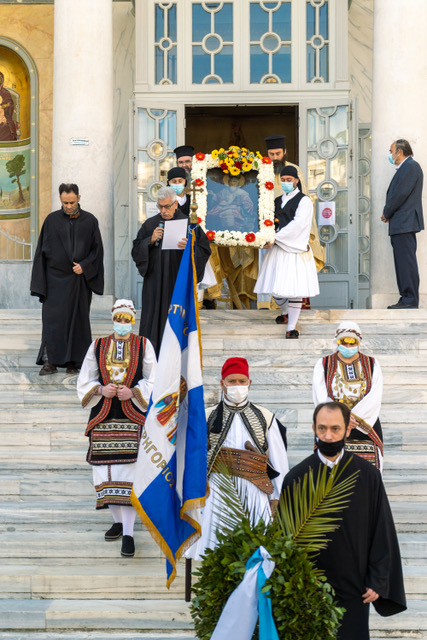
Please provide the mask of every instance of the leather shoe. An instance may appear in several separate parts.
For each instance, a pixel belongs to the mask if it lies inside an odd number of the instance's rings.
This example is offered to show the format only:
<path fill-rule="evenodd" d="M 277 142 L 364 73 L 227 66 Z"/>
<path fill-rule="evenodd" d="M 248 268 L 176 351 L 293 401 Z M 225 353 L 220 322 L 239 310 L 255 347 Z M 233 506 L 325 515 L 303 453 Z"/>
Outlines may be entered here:
<path fill-rule="evenodd" d="M 417 309 L 418 307 L 419 306 L 407 304 L 403 302 L 398 302 L 397 304 L 391 305 L 386 308 L 391 309 Z"/>
<path fill-rule="evenodd" d="M 56 366 L 46 361 L 39 372 L 39 375 L 42 376 L 50 375 L 56 373 L 58 371 Z"/>
<path fill-rule="evenodd" d="M 121 556 L 126 557 L 133 557 L 135 553 L 135 550 L 134 539 L 132 536 L 124 535 L 122 540 L 121 555 Z"/>
<path fill-rule="evenodd" d="M 114 523 L 111 527 L 105 534 L 104 538 L 108 541 L 113 540 L 115 540 L 121 537 L 123 532 L 123 527 L 122 523 Z"/>
<path fill-rule="evenodd" d="M 283 314 L 276 317 L 275 322 L 278 324 L 287 324 L 288 322 L 288 316 L 287 314 Z"/>
<path fill-rule="evenodd" d="M 299 332 L 296 330 L 286 331 L 286 338 L 289 339 L 298 339 L 299 337 Z"/>
<path fill-rule="evenodd" d="M 79 372 L 79 370 L 73 365 L 69 365 L 71 366 L 67 366 L 66 370 L 66 374 L 78 374 Z"/>

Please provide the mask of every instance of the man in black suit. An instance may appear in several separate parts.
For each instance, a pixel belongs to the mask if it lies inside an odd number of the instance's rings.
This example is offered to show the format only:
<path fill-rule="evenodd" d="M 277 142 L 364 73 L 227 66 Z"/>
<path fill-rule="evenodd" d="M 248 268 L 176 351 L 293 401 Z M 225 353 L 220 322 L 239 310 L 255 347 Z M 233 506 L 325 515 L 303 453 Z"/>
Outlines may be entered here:
<path fill-rule="evenodd" d="M 424 229 L 422 202 L 423 173 L 421 167 L 412 157 L 413 153 L 409 141 L 399 139 L 391 144 L 389 158 L 390 162 L 396 166 L 396 173 L 391 182 L 386 195 L 386 201 L 381 220 L 389 224 L 389 233 L 393 250 L 396 276 L 400 297 L 397 303 L 388 307 L 389 309 L 418 308 L 419 304 L 419 275 L 416 254 L 417 244 L 416 233 Z"/>

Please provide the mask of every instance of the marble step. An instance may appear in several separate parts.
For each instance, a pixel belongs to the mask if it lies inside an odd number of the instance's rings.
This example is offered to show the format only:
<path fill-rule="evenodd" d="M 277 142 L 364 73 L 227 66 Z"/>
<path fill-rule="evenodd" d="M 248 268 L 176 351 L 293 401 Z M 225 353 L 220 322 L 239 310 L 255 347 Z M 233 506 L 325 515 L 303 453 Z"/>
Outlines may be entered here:
<path fill-rule="evenodd" d="M 50 564 L 45 559 L 42 564 L 33 560 L 26 563 L 13 561 L 9 563 L 4 559 L 0 568 L 0 598 L 19 599 L 58 599 L 76 600 L 83 599 L 128 599 L 130 595 L 137 600 L 182 600 L 184 596 L 184 585 L 185 567 L 183 561 L 179 563 L 177 576 L 170 589 L 166 589 L 166 577 L 165 560 L 161 558 L 155 559 L 119 558 L 109 559 L 104 558 L 103 562 L 91 563 L 77 559 L 53 559 Z M 414 587 L 420 579 L 415 578 Z"/>
<path fill-rule="evenodd" d="M 94 495 L 91 467 L 84 463 L 80 470 L 73 470 L 73 474 L 67 474 L 62 468 L 46 471 L 45 466 L 41 469 L 20 470 L 11 472 L 4 468 L 0 469 L 0 496 L 2 501 L 16 501 L 21 498 L 42 497 L 46 499 L 51 496 L 56 497 L 60 496 L 64 499 L 76 496 L 92 499 Z M 386 453 L 384 475 L 384 479 L 388 495 L 394 500 L 415 500 L 420 501 L 427 500 L 427 468 L 411 472 L 402 464 L 402 469 L 394 470 L 388 468 L 388 458 Z M 312 441 L 311 436 L 307 442 L 307 450 Z M 290 437 L 289 442 L 294 442 Z"/>
<path fill-rule="evenodd" d="M 14 526 L 18 528 L 23 524 L 36 526 L 41 523 L 45 524 L 74 526 L 76 530 L 86 529 L 86 526 L 99 527 L 101 521 L 100 514 L 95 509 L 95 499 L 83 499 L 79 496 L 72 497 L 68 496 L 66 501 L 62 501 L 59 496 L 37 496 L 37 498 L 29 497 L 22 498 L 17 501 L 0 501 L 0 526 Z M 427 530 L 427 502 L 418 500 L 394 501 L 391 496 L 391 505 L 396 526 L 404 526 L 404 531 L 412 531 Z M 417 527 L 413 529 L 407 528 L 412 526 Z M 109 518 L 105 522 L 109 522 Z"/>
<path fill-rule="evenodd" d="M 65 428 L 58 431 L 58 425 L 37 424 L 30 427 L 24 424 L 19 427 L 19 439 L 16 435 L 16 428 L 11 429 L 9 425 L 0 425 L 0 454 L 8 454 L 14 449 L 20 453 L 35 451 L 55 454 L 59 450 L 66 448 L 70 451 L 86 451 L 88 444 L 88 439 L 84 435 L 85 425 L 84 423 L 72 429 Z M 411 433 L 409 429 L 405 431 L 392 427 L 387 429 L 384 424 L 384 444 L 386 453 L 391 450 L 414 451 L 425 451 L 427 447 L 427 427 L 419 427 L 416 433 Z M 287 434 L 289 449 L 308 449 L 311 445 L 313 438 L 312 430 L 308 428 L 302 429 L 288 427 Z"/>
<path fill-rule="evenodd" d="M 29 561 L 3 560 L 0 569 L 0 599 L 5 598 L 15 599 L 32 598 L 50 599 L 63 598 L 72 600 L 79 599 L 127 599 L 131 593 L 133 598 L 139 600 L 158 599 L 175 600 L 184 598 L 184 585 L 185 571 L 184 562 L 180 561 L 176 578 L 170 589 L 166 589 L 166 580 L 165 559 L 108 559 L 95 563 L 67 558 L 63 561 L 54 558 L 49 564 L 44 558 L 43 562 Z M 404 565 L 403 570 L 407 599 L 427 600 L 427 565 Z"/>
<path fill-rule="evenodd" d="M 83 638 L 107 638 L 125 640 L 154 640 L 158 638 L 178 638 L 182 640 L 193 639 L 191 618 L 188 604 L 182 599 L 169 600 L 157 599 L 140 600 L 130 599 L 113 599 L 106 601 L 99 599 L 77 599 L 73 600 L 63 599 L 55 599 L 33 600 L 20 598 L 13 601 L 0 601 L 0 630 L 43 630 L 46 634 L 29 635 L 25 638 L 48 640 L 51 636 L 56 640 L 83 640 Z M 14 637 L 3 631 L 1 635 L 2 639 Z M 61 635 L 49 636 L 52 631 L 59 631 Z M 108 636 L 99 635 L 102 629 L 108 632 Z M 132 630 L 138 631 L 138 634 L 127 635 Z M 119 629 L 123 633 L 119 635 L 115 634 Z M 97 634 L 93 635 L 93 630 L 97 630 Z M 80 629 L 82 634 L 76 634 Z"/>
<path fill-rule="evenodd" d="M 49 631 L 42 632 L 25 630 L 24 632 L 15 631 L 9 632 L 4 632 L 0 635 L 2 640 L 195 640 L 195 635 L 189 630 L 184 632 L 171 630 L 167 631 L 157 630 L 153 632 L 142 631 L 142 632 L 124 630 L 119 632 L 111 631 L 109 629 L 101 632 L 95 631 L 70 632 L 68 631 Z M 50 629 L 55 626 L 48 623 L 46 628 Z M 167 627 L 167 625 L 163 625 L 162 629 Z M 396 640 L 404 640 L 403 638 Z"/>
<path fill-rule="evenodd" d="M 11 527 L 2 527 L 1 533 L 0 558 L 11 560 L 15 562 L 32 560 L 41 563 L 48 561 L 68 559 L 81 560 L 85 559 L 94 566 L 100 562 L 109 561 L 114 562 L 122 560 L 120 555 L 121 539 L 114 541 L 104 541 L 104 534 L 111 524 L 111 517 L 93 524 L 84 525 L 79 529 L 73 526 L 73 530 L 60 523 L 53 527 L 45 523 L 30 525 L 24 530 L 20 525 L 19 530 L 10 531 Z M 163 560 L 162 551 L 142 524 L 137 522 L 135 528 L 135 543 L 136 549 L 134 559 L 145 562 L 145 559 Z M 420 541 L 413 535 L 415 549 L 419 549 Z"/>
<path fill-rule="evenodd" d="M 40 388 L 27 389 L 17 386 L 0 387 L 0 405 L 7 409 L 28 407 L 39 408 L 44 411 L 48 408 L 59 405 L 65 409 L 72 408 L 85 412 L 83 416 L 88 414 L 88 410 L 83 410 L 75 389 L 53 388 L 49 387 L 48 393 L 41 393 Z M 264 379 L 252 385 L 250 392 L 250 399 L 256 403 L 265 403 L 278 402 L 289 405 L 300 404 L 307 404 L 312 406 L 312 394 L 311 377 L 301 382 L 289 380 L 289 374 L 280 374 L 272 376 L 272 380 L 267 382 L 264 375 Z M 426 385 L 420 384 L 414 387 L 408 383 L 408 385 L 385 385 L 383 396 L 383 407 L 397 404 L 401 406 L 410 405 L 418 405 L 424 409 L 427 405 L 427 394 Z M 215 402 L 220 393 L 217 381 L 208 377 L 204 390 L 205 402 Z"/>
<path fill-rule="evenodd" d="M 0 558 L 15 562 L 32 560 L 41 563 L 47 559 L 51 562 L 55 559 L 81 559 L 86 558 L 94 564 L 105 559 L 111 561 L 120 560 L 120 541 L 105 541 L 103 535 L 110 525 L 110 520 L 108 516 L 95 523 L 89 523 L 79 529 L 76 525 L 72 528 L 60 523 L 53 527 L 46 522 L 21 525 L 17 528 L 5 525 L 0 526 Z M 402 558 L 406 564 L 427 564 L 427 539 L 423 533 L 399 533 L 399 540 Z M 135 528 L 136 559 L 153 558 L 157 559 L 162 558 L 161 551 L 142 523 L 137 521 Z"/>
<path fill-rule="evenodd" d="M 20 456 L 19 467 L 20 472 L 45 469 L 56 470 L 76 469 L 83 471 L 88 468 L 85 460 L 86 448 L 83 443 L 80 447 L 69 447 L 65 449 L 59 448 L 54 455 L 49 452 L 39 451 L 23 451 Z M 393 449 L 388 449 L 387 454 L 387 471 L 393 471 L 405 469 L 409 472 L 426 469 L 427 463 L 427 452 L 416 450 L 412 451 Z M 312 453 L 312 439 L 307 437 L 307 447 L 296 448 L 289 444 L 288 451 L 288 457 L 292 466 Z M 16 457 L 10 455 L 10 451 L 0 452 L 0 466 L 3 472 L 16 473 Z"/>
<path fill-rule="evenodd" d="M 195 638 L 191 630 L 191 621 L 188 611 L 188 604 L 182 601 L 161 601 L 151 600 L 144 602 L 132 600 L 112 600 L 107 603 L 101 600 L 77 600 L 73 601 L 61 600 L 30 600 L 21 599 L 13 601 L 0 601 L 0 630 L 25 628 L 25 636 L 19 631 L 9 632 L 3 631 L 1 640 L 164 640 L 165 638 L 187 640 Z M 382 618 L 372 611 L 370 617 L 371 640 L 387 637 L 392 637 L 396 640 L 407 638 L 427 638 L 427 618 L 425 601 L 410 601 L 408 611 L 390 618 Z M 149 629 L 153 632 L 141 631 L 131 632 L 134 629 L 142 630 Z M 42 633 L 33 631 L 42 629 Z M 53 635 L 58 631 L 61 635 Z M 402 635 L 395 635 L 400 631 Z"/>

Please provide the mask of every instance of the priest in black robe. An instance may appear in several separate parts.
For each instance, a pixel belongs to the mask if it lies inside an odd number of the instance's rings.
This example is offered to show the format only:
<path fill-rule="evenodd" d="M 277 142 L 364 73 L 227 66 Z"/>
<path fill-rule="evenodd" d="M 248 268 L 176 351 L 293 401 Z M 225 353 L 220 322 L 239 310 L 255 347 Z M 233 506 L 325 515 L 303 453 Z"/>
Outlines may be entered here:
<path fill-rule="evenodd" d="M 145 221 L 141 227 L 136 238 L 133 243 L 132 256 L 140 274 L 144 278 L 142 294 L 142 304 L 139 334 L 149 339 L 158 356 L 174 287 L 187 238 L 183 238 L 178 245 L 178 249 L 162 250 L 162 241 L 164 230 L 164 225 L 168 220 L 189 219 L 178 209 L 177 195 L 171 187 L 164 187 L 159 190 L 157 200 L 159 213 Z M 207 261 L 211 252 L 208 239 L 201 227 L 196 226 L 196 243 L 195 258 L 198 283 L 202 279 Z"/>
<path fill-rule="evenodd" d="M 80 198 L 77 185 L 71 184 L 61 184 L 59 189 L 62 208 L 49 214 L 43 224 L 34 257 L 31 282 L 31 295 L 38 296 L 42 306 L 42 342 L 36 363 L 43 366 L 39 375 L 47 375 L 57 372 L 56 367 L 67 367 L 67 373 L 77 373 L 91 343 L 91 332 L 89 316 L 92 292 L 102 296 L 104 287 L 103 248 L 98 222 L 94 215 L 81 209 L 79 204 Z"/>
<path fill-rule="evenodd" d="M 320 551 L 315 560 L 316 566 L 324 572 L 328 581 L 335 590 L 338 605 L 347 609 L 337 636 L 337 640 L 369 640 L 369 606 L 371 602 L 380 616 L 389 616 L 405 611 L 406 604 L 399 547 L 391 510 L 380 473 L 373 465 L 358 456 L 353 456 L 344 450 L 345 439 L 350 433 L 350 411 L 344 404 L 336 402 L 319 404 L 314 411 L 313 426 L 317 448 L 314 454 L 305 459 L 288 473 L 283 483 L 282 492 L 289 486 L 291 498 L 293 484 L 312 469 L 315 483 L 318 475 L 323 469 L 325 464 L 330 468 L 337 464 L 342 467 L 349 462 L 340 479 L 348 478 L 354 471 L 358 473 L 355 487 L 348 506 L 341 513 L 341 521 L 337 529 L 327 537 L 330 541 L 325 549 Z"/>

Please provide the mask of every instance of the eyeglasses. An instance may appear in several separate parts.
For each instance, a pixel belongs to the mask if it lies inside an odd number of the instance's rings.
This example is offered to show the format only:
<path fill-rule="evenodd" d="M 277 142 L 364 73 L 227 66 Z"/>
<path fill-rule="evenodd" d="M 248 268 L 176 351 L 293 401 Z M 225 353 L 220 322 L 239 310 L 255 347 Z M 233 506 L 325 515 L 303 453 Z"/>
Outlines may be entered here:
<path fill-rule="evenodd" d="M 157 204 L 157 208 L 160 212 L 163 208 L 165 210 L 169 210 L 176 204 L 174 201 L 174 203 L 166 205 L 163 205 Z"/>

